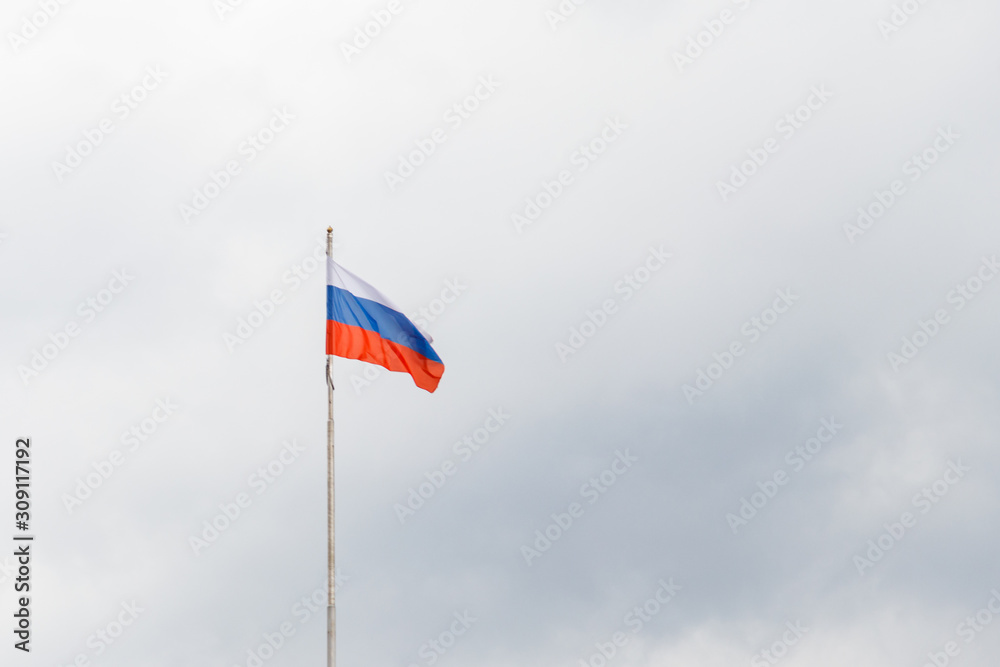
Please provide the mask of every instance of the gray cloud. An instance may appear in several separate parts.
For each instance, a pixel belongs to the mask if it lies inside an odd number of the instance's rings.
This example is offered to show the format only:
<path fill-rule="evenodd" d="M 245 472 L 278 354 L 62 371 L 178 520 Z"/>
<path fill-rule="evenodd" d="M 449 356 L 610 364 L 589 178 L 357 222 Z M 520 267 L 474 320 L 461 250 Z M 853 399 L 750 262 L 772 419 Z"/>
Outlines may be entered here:
<path fill-rule="evenodd" d="M 0 270 L 4 283 L 0 386 L 3 439 L 33 438 L 34 652 L 0 649 L 26 665 L 69 665 L 81 654 L 99 665 L 242 665 L 287 622 L 292 629 L 264 665 L 319 663 L 325 654 L 323 610 L 310 596 L 326 584 L 323 271 L 299 273 L 329 224 L 335 228 L 336 258 L 414 314 L 456 277 L 469 289 L 428 326 L 448 370 L 437 393 L 428 396 L 403 375 L 384 373 L 356 392 L 360 362 L 336 360 L 340 663 L 593 666 L 618 631 L 628 639 L 606 664 L 758 664 L 796 622 L 809 628 L 780 665 L 921 665 L 956 640 L 955 665 L 988 665 L 1000 640 L 993 623 L 970 635 L 964 619 L 984 608 L 1000 584 L 995 562 L 997 396 L 996 311 L 1000 282 L 985 281 L 973 299 L 954 296 L 1000 248 L 995 216 L 997 9 L 987 3 L 926 4 L 885 38 L 894 3 L 585 3 L 552 28 L 560 3 L 406 3 L 348 63 L 343 49 L 387 3 L 337 6 L 247 0 L 221 17 L 211 0 L 150 8 L 107 0 L 66 4 L 16 52 L 9 37 L 43 5 L 21 1 L 4 11 L 2 136 Z M 501 406 L 511 419 L 466 461 L 454 446 Z M 395 508 L 449 460 L 457 470 L 403 523 Z M 121 437 L 168 397 L 180 407 L 132 451 Z M 844 428 L 799 470 L 787 457 L 833 416 Z M 906 511 L 917 519 L 862 576 L 855 564 Z M 125 460 L 71 513 L 64 499 L 117 450 Z M 781 471 L 789 478 L 734 535 L 728 518 Z M 385 179 L 440 127 L 447 135 L 394 191 Z M 445 114 L 475 91 L 481 76 L 497 80 L 497 90 L 456 127 Z M 906 188 L 860 237 L 844 230 L 899 180 Z M 283 300 L 242 345 L 225 340 L 276 289 Z M 262 489 L 252 476 L 293 439 L 305 451 Z M 891 358 L 942 308 L 949 319 L 897 370 Z M 114 126 L 61 182 L 52 164 L 91 139 L 105 118 Z M 638 460 L 599 495 L 580 490 L 626 450 Z M 969 472 L 928 507 L 915 498 L 959 459 Z M 528 565 L 523 552 L 574 503 L 580 514 Z M 724 202 L 718 188 L 774 138 L 778 146 Z M 626 299 L 622 281 L 643 266 L 652 246 L 672 256 Z M 167 74 L 124 118 L 115 101 L 142 83 L 149 66 Z M 133 601 L 144 611 L 98 656 L 99 634 Z M 123 269 L 136 278 L 90 319 L 85 306 Z M 793 132 L 782 126 L 818 85 L 833 95 Z M 681 589 L 636 630 L 634 608 L 654 599 L 663 579 Z M 913 166 L 943 128 L 959 136 L 926 170 Z M 278 109 L 295 117 L 260 149 L 250 147 Z M 452 629 L 456 614 L 477 619 L 442 654 L 430 645 Z M 204 524 L 234 511 L 240 493 L 250 501 L 209 541 Z M 60 347 L 26 383 L 20 373 L 46 345 Z M 610 118 L 626 126 L 614 142 L 591 144 Z M 776 290 L 792 290 L 794 305 L 771 322 Z M 701 32 L 702 50 L 680 69 L 676 59 Z M 581 327 L 611 298 L 616 306 L 601 326 Z M 539 215 L 519 232 L 513 218 L 535 202 Z M 197 206 L 196 189 L 209 201 L 186 225 L 180 205 Z M 0 608 L 14 612 L 10 579 L 0 582 Z M 553 196 L 561 171 L 572 180 Z"/>

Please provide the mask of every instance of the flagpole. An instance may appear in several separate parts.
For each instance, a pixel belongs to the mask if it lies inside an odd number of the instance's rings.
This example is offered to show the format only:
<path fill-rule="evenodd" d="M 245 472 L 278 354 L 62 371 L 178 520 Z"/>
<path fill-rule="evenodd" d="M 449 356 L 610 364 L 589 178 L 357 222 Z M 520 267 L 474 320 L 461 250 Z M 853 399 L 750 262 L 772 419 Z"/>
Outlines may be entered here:
<path fill-rule="evenodd" d="M 328 622 L 327 667 L 335 667 L 336 661 L 336 631 L 335 576 L 335 487 L 334 442 L 334 387 L 332 375 L 332 355 L 327 355 L 326 371 L 328 391 L 328 412 L 327 435 L 328 466 Z M 327 256 L 332 260 L 332 226 L 327 229 Z"/>

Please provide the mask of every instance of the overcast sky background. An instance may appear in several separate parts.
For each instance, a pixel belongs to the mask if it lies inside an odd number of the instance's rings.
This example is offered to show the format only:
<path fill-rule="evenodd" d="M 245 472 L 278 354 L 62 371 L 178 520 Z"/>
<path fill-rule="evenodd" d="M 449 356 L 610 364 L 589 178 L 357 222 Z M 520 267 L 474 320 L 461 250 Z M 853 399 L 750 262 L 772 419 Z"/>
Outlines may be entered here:
<path fill-rule="evenodd" d="M 998 590 L 1000 279 L 958 311 L 947 295 L 999 252 L 999 6 L 986 0 L 929 2 L 888 38 L 878 28 L 893 12 L 892 2 L 586 2 L 554 30 L 546 16 L 559 2 L 401 0 L 402 12 L 349 63 L 341 48 L 386 4 L 248 0 L 221 17 L 211 0 L 147 4 L 110 0 L 70 2 L 16 50 L 10 38 L 40 4 L 13 0 L 0 11 L 0 156 L 0 439 L 9 458 L 17 437 L 33 438 L 33 651 L 28 657 L 10 647 L 14 603 L 9 556 L 0 556 L 2 664 L 62 667 L 82 654 L 96 666 L 237 666 L 285 621 L 297 630 L 265 665 L 325 664 L 325 619 L 293 615 L 295 602 L 324 587 L 326 573 L 324 277 L 319 269 L 294 290 L 283 278 L 335 227 L 336 258 L 413 315 L 456 280 L 466 288 L 428 328 L 447 367 L 438 392 L 426 395 L 405 375 L 384 373 L 365 386 L 360 362 L 336 360 L 339 664 L 431 667 L 419 650 L 466 610 L 478 620 L 435 665 L 577 667 L 620 630 L 630 639 L 609 665 L 747 665 L 797 621 L 810 629 L 780 662 L 784 666 L 921 666 Z M 836 418 L 843 430 L 735 535 L 725 517 L 778 470 L 792 471 L 784 455 L 815 435 L 822 418 Z M 908 188 L 885 216 L 851 244 L 843 227 L 897 178 Z M 860 575 L 854 558 L 907 510 L 920 519 L 880 561 Z M 772 136 L 781 148 L 725 203 L 715 185 Z M 520 550 L 574 501 L 586 509 L 567 532 L 529 566 Z M 887 357 L 941 308 L 951 319 L 911 362 L 894 371 Z M 186 224 L 179 210 L 231 159 L 243 169 L 207 209 Z M 394 192 L 383 176 L 438 127 L 448 139 Z M 458 472 L 403 524 L 393 508 L 449 459 Z M 575 180 L 534 223 L 518 232 L 511 218 L 565 169 Z M 241 492 L 253 499 L 233 525 L 196 556 L 189 541 Z M 735 340 L 747 349 L 705 394 L 689 402 L 682 390 Z M 672 578 L 681 590 L 638 634 L 623 626 L 624 615 Z M 619 308 L 581 350 L 562 361 L 556 348 L 608 298 Z M 638 460 L 597 503 L 587 504 L 579 488 L 626 450 Z M 276 288 L 286 299 L 248 340 L 231 351 L 224 337 Z M 125 461 L 83 504 L 68 512 L 63 497 L 117 449 Z M 61 182 L 52 167 L 106 117 L 115 130 Z M 924 516 L 910 499 L 958 460 L 971 470 Z M 1000 647 L 1000 621 L 992 622 L 950 664 L 993 666 Z M 511 418 L 470 461 L 462 461 L 451 448 L 501 407 Z M 673 56 L 726 8 L 736 19 L 682 72 Z M 306 450 L 259 496 L 247 480 L 293 439 Z M 776 290 L 790 290 L 799 300 L 754 344 L 740 329 L 772 304 Z M 784 139 L 774 125 L 822 86 L 833 95 L 792 137 Z M 612 118 L 628 127 L 584 173 L 570 161 Z M 180 407 L 135 452 L 119 439 L 168 398 Z M 945 128 L 959 138 L 915 183 L 902 168 Z M 134 600 L 144 611 L 101 656 L 87 640 Z M 276 108 L 295 118 L 251 163 L 239 153 L 241 142 L 267 125 Z M 26 383 L 18 370 L 72 321 L 82 332 Z M 651 246 L 673 255 L 628 302 L 614 285 L 646 262 Z M 91 323 L 77 311 L 122 269 L 135 278 Z M 115 100 L 141 83 L 149 66 L 167 75 L 123 121 L 112 109 Z M 476 90 L 482 76 L 500 85 L 457 130 L 443 115 Z M 12 545 L 13 473 L 8 465 L 0 486 L 0 541 Z"/>

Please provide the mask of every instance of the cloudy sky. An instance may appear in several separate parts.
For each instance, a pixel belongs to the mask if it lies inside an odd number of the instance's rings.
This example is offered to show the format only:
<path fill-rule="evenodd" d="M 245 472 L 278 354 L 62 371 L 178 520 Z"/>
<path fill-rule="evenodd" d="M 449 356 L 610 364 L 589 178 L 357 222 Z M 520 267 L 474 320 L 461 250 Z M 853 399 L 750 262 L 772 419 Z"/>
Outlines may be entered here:
<path fill-rule="evenodd" d="M 335 258 L 390 297 L 432 334 L 447 371 L 433 396 L 406 376 L 336 360 L 338 631 L 340 665 L 533 667 L 994 665 L 1000 646 L 998 343 L 1000 300 L 998 19 L 996 2 L 720 0 L 714 2 L 385 0 L 349 3 L 187 0 L 152 5 L 114 0 L 11 0 L 0 12 L 0 171 L 0 438 L 8 462 L 0 486 L 0 653 L 3 665 L 173 667 L 325 664 L 326 494 L 323 246 L 326 226 L 334 227 Z M 31 654 L 14 649 L 14 449 L 23 437 L 31 437 Z"/>

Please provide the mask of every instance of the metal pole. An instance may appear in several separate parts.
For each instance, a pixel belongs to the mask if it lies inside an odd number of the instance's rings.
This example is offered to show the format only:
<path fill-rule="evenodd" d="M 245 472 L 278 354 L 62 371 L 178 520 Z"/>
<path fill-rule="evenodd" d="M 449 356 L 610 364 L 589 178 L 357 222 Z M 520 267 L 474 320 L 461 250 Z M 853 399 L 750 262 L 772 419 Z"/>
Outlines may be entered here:
<path fill-rule="evenodd" d="M 326 373 L 328 390 L 328 431 L 327 438 L 328 462 L 328 618 L 327 667 L 336 667 L 336 618 L 335 595 L 335 489 L 334 440 L 334 386 L 332 376 L 332 355 L 327 355 Z M 327 231 L 327 256 L 332 259 L 332 226 Z"/>

